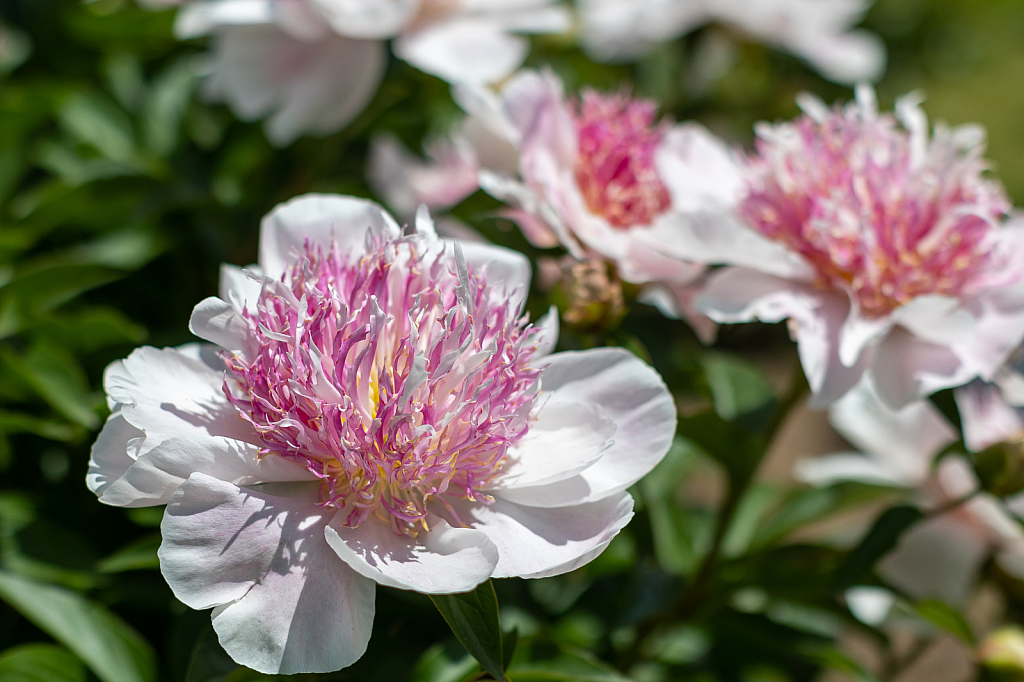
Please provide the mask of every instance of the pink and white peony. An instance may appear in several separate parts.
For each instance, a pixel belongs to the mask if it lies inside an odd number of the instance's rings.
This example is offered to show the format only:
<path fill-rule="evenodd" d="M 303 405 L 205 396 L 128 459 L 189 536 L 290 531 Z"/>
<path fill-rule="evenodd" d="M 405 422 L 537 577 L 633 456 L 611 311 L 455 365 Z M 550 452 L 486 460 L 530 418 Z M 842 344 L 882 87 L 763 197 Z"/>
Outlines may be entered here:
<path fill-rule="evenodd" d="M 158 7 L 181 6 L 174 28 L 180 39 L 212 34 L 214 38 L 206 92 L 211 98 L 227 102 L 241 119 L 253 120 L 269 116 L 265 130 L 273 143 L 283 145 L 306 133 L 322 135 L 339 130 L 362 111 L 376 92 L 387 61 L 385 40 L 391 39 L 395 55 L 422 70 L 451 82 L 487 83 L 501 79 L 519 67 L 529 50 L 529 41 L 520 34 L 559 33 L 570 27 L 567 10 L 552 5 L 556 0 L 206 0 L 147 0 L 145 4 Z"/>
<path fill-rule="evenodd" d="M 531 326 L 520 314 L 530 266 L 522 255 L 489 245 L 459 245 L 438 238 L 424 210 L 406 235 L 389 215 L 370 202 L 341 196 L 307 195 L 281 205 L 262 221 L 259 265 L 247 271 L 224 265 L 220 295 L 197 305 L 189 327 L 212 345 L 140 349 L 108 368 L 104 378 L 112 414 L 96 442 L 87 482 L 103 503 L 128 507 L 166 504 L 159 554 L 162 572 L 178 599 L 196 609 L 213 608 L 213 625 L 223 646 L 236 661 L 262 672 L 332 671 L 359 659 L 370 637 L 376 584 L 429 593 L 465 592 L 490 577 L 542 577 L 570 571 L 596 557 L 633 515 L 627 487 L 648 472 L 666 453 L 675 431 L 675 404 L 657 373 L 627 352 L 610 348 L 554 354 L 556 319 Z"/>
<path fill-rule="evenodd" d="M 830 407 L 830 422 L 860 453 L 840 453 L 799 462 L 797 468 L 799 477 L 817 486 L 852 481 L 911 489 L 924 509 L 936 509 L 953 503 L 953 509 L 922 521 L 904 533 L 895 549 L 883 558 L 875 568 L 886 581 L 916 599 L 939 598 L 951 604 L 962 604 L 973 586 L 983 562 L 992 553 L 1000 567 L 1009 574 L 1024 578 L 1024 529 L 1013 515 L 1024 513 L 1024 497 L 1009 498 L 1005 503 L 986 493 L 977 493 L 979 482 L 966 458 L 951 453 L 936 461 L 936 456 L 959 435 L 929 401 L 917 401 L 897 410 L 887 407 L 870 387 L 863 384 Z"/>
<path fill-rule="evenodd" d="M 626 61 L 640 57 L 659 43 L 673 40 L 711 22 L 721 23 L 764 43 L 790 52 L 808 62 L 825 77 L 836 82 L 852 84 L 863 80 L 874 81 L 882 76 L 887 55 L 882 41 L 869 31 L 851 28 L 860 21 L 870 2 L 863 0 L 582 0 L 579 5 L 582 22 L 581 38 L 586 51 L 597 61 Z"/>
<path fill-rule="evenodd" d="M 562 83 L 550 72 L 522 72 L 505 85 L 498 99 L 487 107 L 487 96 L 462 98 L 483 127 L 495 131 L 492 156 L 503 162 L 509 156 L 500 147 L 514 148 L 517 164 L 511 169 L 484 166 L 480 179 L 483 189 L 514 207 L 507 215 L 515 219 L 528 239 L 539 247 L 563 246 L 577 259 L 599 256 L 613 263 L 622 280 L 646 286 L 646 297 L 671 315 L 688 314 L 705 336 L 712 330 L 706 319 L 691 310 L 692 286 L 706 271 L 705 263 L 725 258 L 727 253 L 774 249 L 776 266 L 785 274 L 791 270 L 786 254 L 764 238 L 740 227 L 730 214 L 741 197 L 742 181 L 738 164 L 726 146 L 697 123 L 675 124 L 656 120 L 656 104 L 621 93 L 608 95 L 586 89 L 577 102 L 566 98 Z"/>
<path fill-rule="evenodd" d="M 785 277 L 767 271 L 771 255 L 746 253 L 741 267 L 727 268 L 712 276 L 697 305 L 716 322 L 777 321 L 788 319 L 817 406 L 828 405 L 866 376 L 889 406 L 898 407 L 940 389 L 961 385 L 978 376 L 990 380 L 1024 335 L 1024 221 L 1009 217 L 1011 206 L 1001 187 L 986 175 L 983 132 L 977 126 L 936 127 L 933 136 L 913 94 L 896 102 L 896 116 L 878 113 L 873 92 L 866 86 L 858 89 L 856 102 L 830 109 L 808 95 L 801 103 L 805 113 L 795 121 L 758 127 L 757 153 L 746 164 L 746 192 L 737 212 L 751 228 L 802 261 L 802 269 Z"/>

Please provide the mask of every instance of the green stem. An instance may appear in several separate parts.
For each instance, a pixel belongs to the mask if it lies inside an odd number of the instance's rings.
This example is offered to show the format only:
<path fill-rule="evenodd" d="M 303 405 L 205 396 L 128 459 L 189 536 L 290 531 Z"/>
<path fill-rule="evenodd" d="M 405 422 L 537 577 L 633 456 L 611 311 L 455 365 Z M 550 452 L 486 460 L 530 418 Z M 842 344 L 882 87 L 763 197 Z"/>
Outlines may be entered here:
<path fill-rule="evenodd" d="M 711 546 L 701 563 L 688 587 L 670 609 L 660 615 L 639 624 L 635 642 L 623 659 L 622 669 L 626 670 L 639 660 L 643 642 L 652 633 L 666 623 L 678 620 L 688 620 L 698 611 L 705 597 L 719 562 L 726 538 L 740 504 L 755 479 L 755 472 L 774 443 L 780 431 L 793 409 L 807 394 L 809 387 L 799 362 L 794 372 L 794 377 L 784 398 L 779 403 L 763 436 L 763 445 L 757 462 L 746 475 L 739 479 L 729 481 L 726 499 L 717 517 Z"/>

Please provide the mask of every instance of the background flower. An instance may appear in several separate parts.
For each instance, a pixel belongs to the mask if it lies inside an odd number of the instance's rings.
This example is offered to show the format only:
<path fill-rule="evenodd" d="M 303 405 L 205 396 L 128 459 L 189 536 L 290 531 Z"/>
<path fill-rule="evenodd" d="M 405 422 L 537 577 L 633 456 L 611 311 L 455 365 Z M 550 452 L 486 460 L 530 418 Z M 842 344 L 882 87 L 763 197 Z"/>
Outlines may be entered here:
<path fill-rule="evenodd" d="M 1018 219 L 1005 220 L 1011 208 L 1000 186 L 984 175 L 983 134 L 976 126 L 937 127 L 932 135 L 913 95 L 896 102 L 896 117 L 878 113 L 872 90 L 862 87 L 856 102 L 829 110 L 813 97 L 802 100 L 805 113 L 793 122 L 758 128 L 758 152 L 747 165 L 747 192 L 737 211 L 752 229 L 782 245 L 805 264 L 786 278 L 765 272 L 765 266 L 726 269 L 712 276 L 698 306 L 717 322 L 788 319 L 817 405 L 828 405 L 867 374 L 883 399 L 894 408 L 940 389 L 959 385 L 979 375 L 990 379 L 1024 334 L 1024 265 L 1018 245 L 1024 232 Z M 747 263 L 759 260 L 748 253 Z"/>
<path fill-rule="evenodd" d="M 870 2 L 859 0 L 582 0 L 582 41 L 589 54 L 599 61 L 618 61 L 634 59 L 653 49 L 655 45 L 678 38 L 709 22 L 719 22 L 764 43 L 790 52 L 806 60 L 825 77 L 836 82 L 851 84 L 861 81 L 875 81 L 883 74 L 886 58 L 885 47 L 877 36 L 866 31 L 851 28 L 860 22 Z"/>
<path fill-rule="evenodd" d="M 206 94 L 213 99 L 226 101 L 244 121 L 270 117 L 265 128 L 268 136 L 276 145 L 286 145 L 304 133 L 323 135 L 339 130 L 361 113 L 377 91 L 387 60 L 384 40 L 392 38 L 395 55 L 426 72 L 452 82 L 493 82 L 513 72 L 524 60 L 530 44 L 520 33 L 557 33 L 568 29 L 568 15 L 564 9 L 550 6 L 554 0 L 520 0 L 495 5 L 467 0 L 404 0 L 400 2 L 317 0 L 185 0 L 147 5 L 181 5 L 175 26 L 176 34 L 182 39 L 214 34 Z"/>

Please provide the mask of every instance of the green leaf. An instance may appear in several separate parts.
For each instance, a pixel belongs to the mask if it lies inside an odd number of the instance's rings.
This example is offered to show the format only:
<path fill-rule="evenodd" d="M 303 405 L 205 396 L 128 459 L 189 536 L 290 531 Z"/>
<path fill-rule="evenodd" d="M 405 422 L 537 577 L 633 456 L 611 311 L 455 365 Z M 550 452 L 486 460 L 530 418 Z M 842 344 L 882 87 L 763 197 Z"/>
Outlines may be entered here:
<path fill-rule="evenodd" d="M 163 72 L 154 80 L 143 118 L 143 132 L 147 147 L 158 156 L 166 156 L 174 150 L 178 143 L 182 122 L 200 75 L 200 65 L 195 58 L 190 56 L 176 62 Z"/>
<path fill-rule="evenodd" d="M 805 657 L 824 668 L 842 673 L 854 682 L 879 682 L 878 678 L 858 663 L 834 647 L 830 646 L 815 646 L 811 645 L 803 647 L 802 652 Z"/>
<path fill-rule="evenodd" d="M 77 360 L 62 346 L 54 342 L 40 341 L 32 346 L 22 358 L 9 348 L 0 348 L 0 359 L 4 362 L 56 410 L 71 420 L 89 429 L 96 429 L 99 425 L 99 420 L 93 408 L 93 402 L 89 394 L 87 379 Z"/>
<path fill-rule="evenodd" d="M 916 606 L 917 613 L 924 619 L 959 638 L 970 645 L 974 645 L 976 641 L 972 628 L 961 613 L 942 602 L 937 600 L 927 600 L 919 602 Z"/>
<path fill-rule="evenodd" d="M 480 664 L 482 668 L 496 679 L 503 682 L 507 679 L 504 673 L 503 637 L 500 625 L 497 600 L 492 583 L 489 579 L 471 592 L 451 595 L 432 595 L 431 599 L 451 628 L 456 637 L 466 649 Z"/>
<path fill-rule="evenodd" d="M 13 335 L 36 321 L 44 314 L 74 299 L 86 291 L 118 279 L 121 274 L 106 267 L 94 265 L 60 265 L 40 269 L 19 276 L 0 288 L 0 339 Z"/>
<path fill-rule="evenodd" d="M 130 117 L 114 103 L 98 93 L 92 92 L 75 92 L 69 96 L 60 109 L 58 116 L 62 127 L 71 135 L 79 141 L 90 145 L 109 159 L 125 163 L 131 161 L 135 155 L 134 135 Z"/>
<path fill-rule="evenodd" d="M 518 629 L 514 628 L 502 634 L 502 650 L 503 654 L 502 665 L 503 669 L 507 670 L 515 653 L 518 644 L 519 636 Z"/>
<path fill-rule="evenodd" d="M 185 682 L 223 682 L 227 677 L 241 668 L 239 664 L 233 661 L 223 649 L 212 626 L 208 625 L 199 636 L 193 649 L 186 676 Z"/>
<path fill-rule="evenodd" d="M 38 627 L 75 652 L 103 682 L 149 682 L 155 679 L 155 663 L 153 653 L 145 640 L 132 628 L 108 610 L 72 591 L 21 577 L 5 571 L 0 571 L 0 597 Z"/>
<path fill-rule="evenodd" d="M 410 677 L 410 682 L 461 682 L 472 678 L 478 675 L 479 666 L 474 658 L 466 653 L 464 649 L 455 642 L 451 642 L 451 647 L 439 644 L 428 649 L 418 660 Z"/>
<path fill-rule="evenodd" d="M 613 668 L 601 662 L 587 652 L 565 649 L 557 650 L 547 655 L 537 655 L 539 647 L 525 649 L 515 657 L 508 671 L 508 677 L 511 682 L 629 682 L 627 678 Z"/>
<path fill-rule="evenodd" d="M 766 422 L 776 401 L 776 395 L 772 386 L 754 364 L 731 354 L 710 351 L 703 354 L 700 361 L 704 372 L 704 376 L 712 395 L 715 411 L 719 416 L 728 421 L 735 421 L 744 416 L 759 416 L 753 422 L 762 421 Z"/>
<path fill-rule="evenodd" d="M 0 680 L 7 682 L 86 682 L 86 671 L 80 659 L 63 647 L 47 644 L 28 644 L 9 649 L 0 654 Z"/>
<path fill-rule="evenodd" d="M 141 538 L 131 543 L 97 563 L 96 570 L 102 573 L 116 573 L 133 570 L 158 569 L 159 565 L 157 553 L 161 540 L 160 534 L 152 534 Z"/>
<path fill-rule="evenodd" d="M 895 547 L 902 533 L 923 518 L 922 512 L 914 506 L 900 505 L 886 510 L 875 522 L 870 530 L 857 547 L 851 551 L 836 573 L 835 583 L 837 592 L 857 583 L 870 571 L 878 560 Z"/>

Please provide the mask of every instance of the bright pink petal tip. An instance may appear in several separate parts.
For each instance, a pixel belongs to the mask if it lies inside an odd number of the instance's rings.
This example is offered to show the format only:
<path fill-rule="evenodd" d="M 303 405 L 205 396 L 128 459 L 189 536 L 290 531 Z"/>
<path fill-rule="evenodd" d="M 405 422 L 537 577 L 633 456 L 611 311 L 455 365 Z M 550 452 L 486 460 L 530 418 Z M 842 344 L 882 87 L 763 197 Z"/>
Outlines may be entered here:
<path fill-rule="evenodd" d="M 469 270 L 460 277 L 453 259 L 443 256 L 443 245 L 408 236 L 391 241 L 370 237 L 366 255 L 355 260 L 333 245 L 325 252 L 307 244 L 306 253 L 279 282 L 266 282 L 256 310 L 245 313 L 260 350 L 251 361 L 236 354 L 226 357 L 229 370 L 224 389 L 230 402 L 261 436 L 263 456 L 277 455 L 301 464 L 323 481 L 321 504 L 346 511 L 346 526 L 356 527 L 373 514 L 392 524 L 396 532 L 413 535 L 426 525 L 428 501 L 435 500 L 448 507 L 446 498 L 492 502 L 483 490 L 500 469 L 509 447 L 525 434 L 537 392 L 539 371 L 528 366 L 538 341 L 512 302 L 490 300 L 483 274 Z"/>

